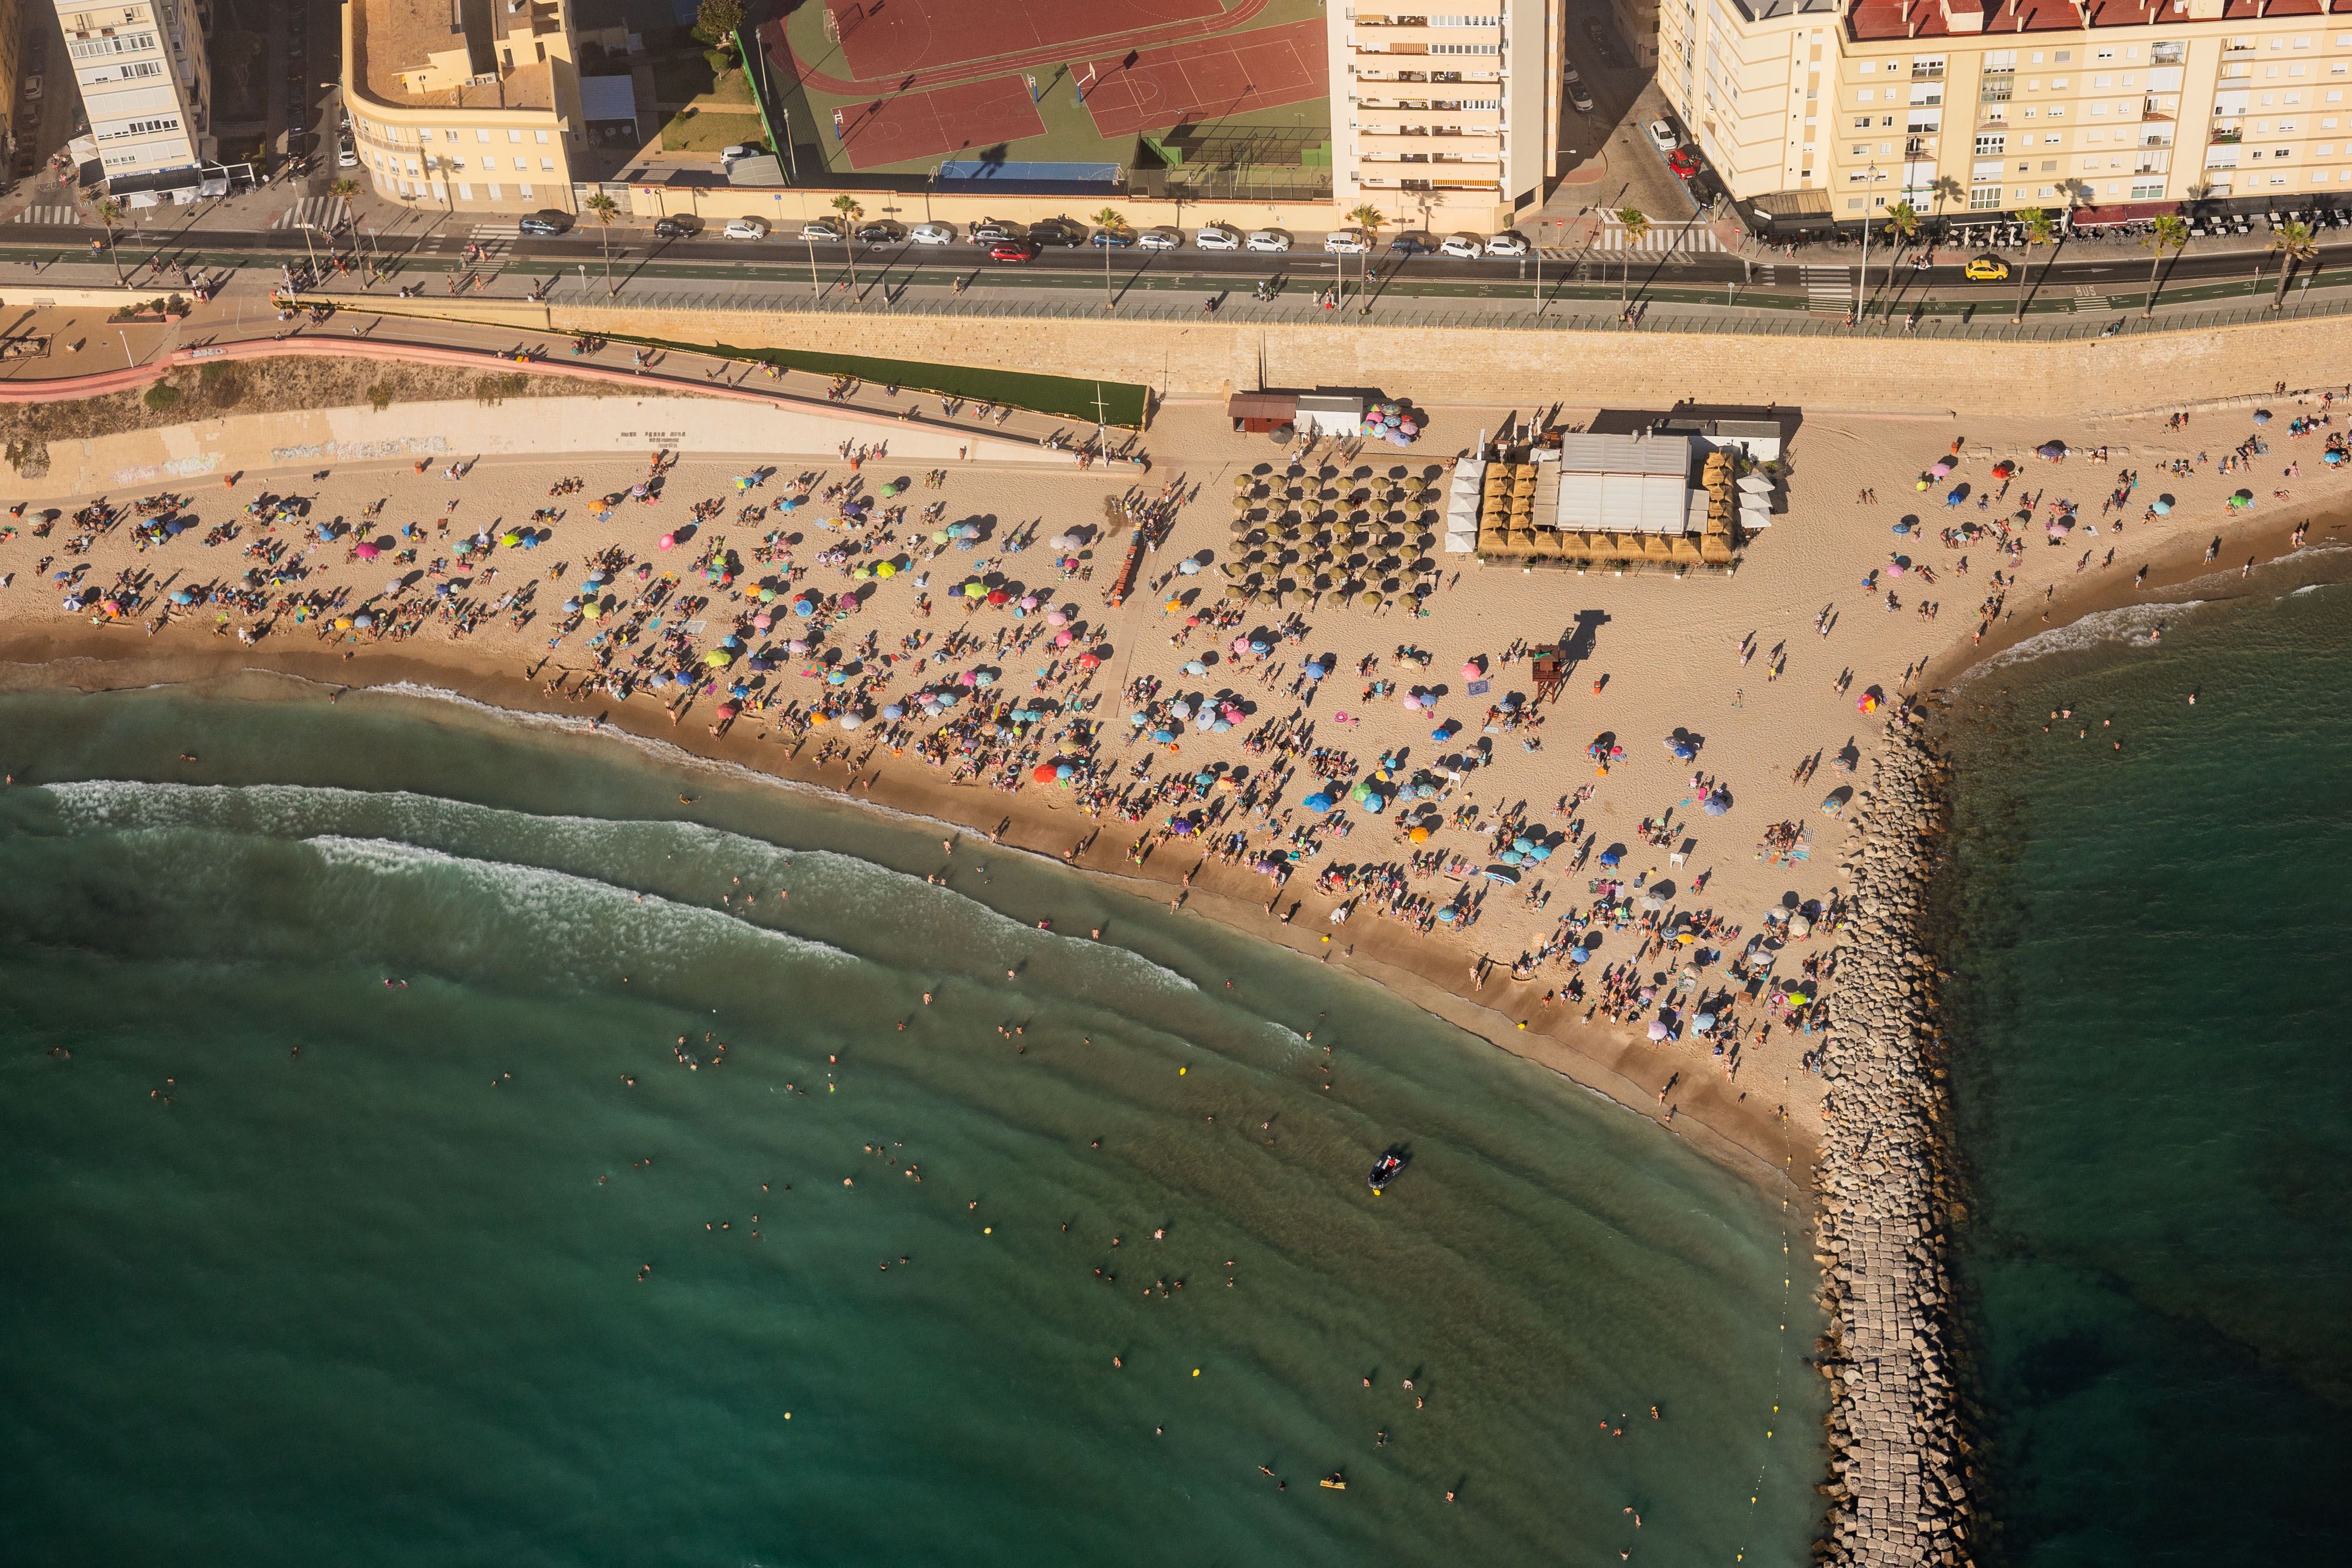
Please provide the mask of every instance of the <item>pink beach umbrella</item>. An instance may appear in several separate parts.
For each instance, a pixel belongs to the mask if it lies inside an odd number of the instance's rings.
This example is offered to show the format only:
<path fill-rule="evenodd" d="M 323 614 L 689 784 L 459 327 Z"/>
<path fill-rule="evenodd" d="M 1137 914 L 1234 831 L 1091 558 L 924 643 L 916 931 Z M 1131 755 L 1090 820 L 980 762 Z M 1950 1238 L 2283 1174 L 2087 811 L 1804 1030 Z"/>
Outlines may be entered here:
<path fill-rule="evenodd" d="M 662 549 L 667 550 L 674 548 L 677 542 L 675 535 L 670 533 L 665 533 L 658 538 L 657 547 Z"/>
<path fill-rule="evenodd" d="M 378 547 L 372 543 L 362 542 L 355 547 L 354 552 L 358 559 L 371 560 L 378 558 L 381 553 Z"/>

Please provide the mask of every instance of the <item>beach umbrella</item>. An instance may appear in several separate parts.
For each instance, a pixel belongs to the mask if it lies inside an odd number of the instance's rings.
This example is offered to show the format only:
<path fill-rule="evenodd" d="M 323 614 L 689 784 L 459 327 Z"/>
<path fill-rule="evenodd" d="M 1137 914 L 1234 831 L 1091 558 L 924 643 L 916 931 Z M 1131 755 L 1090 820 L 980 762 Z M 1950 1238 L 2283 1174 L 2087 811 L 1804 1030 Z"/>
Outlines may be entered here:
<path fill-rule="evenodd" d="M 798 617 L 805 619 L 814 616 L 816 607 L 814 601 L 805 598 L 793 600 L 792 606 L 794 614 Z"/>
<path fill-rule="evenodd" d="M 1086 653 L 1079 655 L 1076 662 L 1083 668 L 1090 670 L 1098 667 L 1102 661 L 1099 656 L 1092 653 Z"/>
<path fill-rule="evenodd" d="M 1415 692 L 1406 692 L 1400 697 L 1401 704 L 1407 711 L 1417 711 L 1423 706 L 1423 699 L 1420 694 Z"/>
<path fill-rule="evenodd" d="M 1516 884 L 1520 879 L 1518 871 L 1509 866 L 1497 864 L 1486 867 L 1481 874 L 1488 880 L 1506 884 Z"/>
<path fill-rule="evenodd" d="M 730 720 L 738 716 L 740 710 L 737 703 L 730 701 L 720 703 L 715 710 L 717 718 L 722 721 Z"/>
<path fill-rule="evenodd" d="M 703 662 L 708 667 L 721 668 L 730 663 L 729 655 L 722 651 L 713 650 L 704 655 Z"/>
<path fill-rule="evenodd" d="M 1668 1037 L 1669 1031 L 1667 1025 L 1662 1021 L 1654 1019 L 1647 1025 L 1647 1035 L 1649 1040 L 1654 1042 L 1663 1041 Z"/>
<path fill-rule="evenodd" d="M 2267 425 L 2271 422 L 2273 417 L 2270 412 L 2266 410 L 2257 410 L 2252 416 L 2252 423 L 2258 426 Z"/>
<path fill-rule="evenodd" d="M 1801 914 L 1793 914 L 1787 922 L 1789 933 L 1794 937 L 1803 937 L 1809 935 L 1811 925 L 1810 919 Z"/>
<path fill-rule="evenodd" d="M 1194 825 L 1190 819 L 1181 816 L 1171 819 L 1167 826 L 1172 836 L 1189 836 L 1193 831 Z"/>
<path fill-rule="evenodd" d="M 1441 908 L 1435 912 L 1435 917 L 1440 923 L 1452 924 L 1458 918 L 1458 912 L 1451 906 Z"/>
<path fill-rule="evenodd" d="M 740 638 L 734 634 L 730 633 L 722 636 L 719 641 L 719 646 L 731 652 L 741 647 L 741 643 Z"/>
<path fill-rule="evenodd" d="M 354 547 L 354 554 L 359 559 L 371 560 L 377 559 L 381 553 L 379 548 L 372 543 L 363 542 Z"/>
<path fill-rule="evenodd" d="M 2005 479 L 2011 477 L 2017 471 L 2017 465 L 2013 460 L 2003 459 L 1994 465 L 1991 470 L 1992 477 Z"/>
<path fill-rule="evenodd" d="M 1497 858 L 1503 864 L 1515 867 L 1521 864 L 1526 858 L 1522 852 L 1511 848 L 1501 852 Z"/>
<path fill-rule="evenodd" d="M 852 710 L 838 715 L 835 721 L 844 731 L 853 731 L 860 728 L 864 721 L 862 716 Z"/>
<path fill-rule="evenodd" d="M 1730 805 L 1728 796 L 1718 790 L 1708 794 L 1702 804 L 1702 810 L 1706 815 L 1718 817 L 1727 814 Z"/>
<path fill-rule="evenodd" d="M 1197 575 L 1201 570 L 1201 564 L 1196 559 L 1187 558 L 1178 563 L 1177 570 L 1181 575 Z"/>
<path fill-rule="evenodd" d="M 1949 457 L 1937 459 L 1931 466 L 1929 472 L 1937 478 L 1948 477 L 1954 470 L 1956 465 Z"/>
<path fill-rule="evenodd" d="M 1613 848 L 1602 851 L 1599 858 L 1599 863 L 1604 868 L 1615 868 L 1622 859 L 1622 851 Z"/>
<path fill-rule="evenodd" d="M 1163 744 L 1173 742 L 1176 738 L 1174 732 L 1165 727 L 1159 727 L 1151 731 L 1151 738 L 1155 743 Z"/>
<path fill-rule="evenodd" d="M 1180 699 L 1170 703 L 1167 710 L 1172 717 L 1181 720 L 1192 716 L 1192 709 L 1190 704 Z"/>
<path fill-rule="evenodd" d="M 884 706 L 880 711 L 880 715 L 885 720 L 895 721 L 904 716 L 905 709 L 901 704 L 892 703 Z"/>
<path fill-rule="evenodd" d="M 1032 771 L 1033 781 L 1043 783 L 1054 781 L 1056 777 L 1055 768 L 1051 764 L 1038 764 Z"/>
<path fill-rule="evenodd" d="M 2231 508 L 2243 508 L 2252 507 L 2253 497 L 2250 490 L 2242 488 L 2230 497 L 2227 504 Z"/>
<path fill-rule="evenodd" d="M 1329 794 L 1318 790 L 1306 797 L 1302 802 L 1303 806 L 1311 812 L 1320 814 L 1329 811 L 1336 802 Z"/>

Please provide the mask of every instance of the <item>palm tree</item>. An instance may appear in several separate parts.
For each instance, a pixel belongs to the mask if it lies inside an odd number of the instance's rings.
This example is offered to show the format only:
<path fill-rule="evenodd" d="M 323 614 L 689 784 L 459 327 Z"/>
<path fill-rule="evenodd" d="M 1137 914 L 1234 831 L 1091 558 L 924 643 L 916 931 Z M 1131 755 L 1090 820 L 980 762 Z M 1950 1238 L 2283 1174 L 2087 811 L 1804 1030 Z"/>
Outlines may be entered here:
<path fill-rule="evenodd" d="M 2157 301 L 2159 284 L 2158 275 L 2167 249 L 2177 253 L 2184 248 L 2189 236 L 2188 221 L 2176 214 L 2166 214 L 2153 219 L 2150 236 L 2146 243 L 2154 253 L 2150 288 L 2143 313 L 2144 319 L 2151 317 Z"/>
<path fill-rule="evenodd" d="M 1093 215 L 1093 221 L 1104 234 L 1124 235 L 1129 226 L 1125 216 L 1115 209 L 1107 206 Z M 1117 307 L 1112 286 L 1111 257 L 1112 245 L 1107 241 L 1100 245 L 1105 262 L 1106 309 L 1112 310 Z"/>
<path fill-rule="evenodd" d="M 2033 246 L 2053 243 L 2054 229 L 2052 214 L 2038 206 L 2019 210 L 2015 215 L 2016 221 L 2025 228 L 2025 256 L 2018 267 L 2020 284 L 2018 304 L 2012 324 L 2021 324 L 2025 310 L 2027 281 L 2030 271 L 2030 256 Z"/>
<path fill-rule="evenodd" d="M 1894 279 L 1895 263 L 1905 244 L 1916 238 L 1920 226 L 1919 214 L 1907 200 L 1900 200 L 1887 210 L 1883 231 L 1892 243 L 1887 262 L 1887 287 L 1890 297 L 1887 310 L 1891 314 L 1895 287 Z"/>
<path fill-rule="evenodd" d="M 100 199 L 96 204 L 96 214 L 104 230 L 106 248 L 114 271 L 118 287 L 125 286 L 119 257 L 115 251 L 114 230 L 121 216 L 121 207 L 110 197 Z"/>
<path fill-rule="evenodd" d="M 1363 229 L 1367 236 L 1367 244 L 1362 267 L 1365 276 L 1361 291 L 1369 291 L 1369 268 L 1370 248 L 1377 241 L 1378 233 L 1385 222 L 1385 215 L 1370 203 L 1362 203 L 1348 214 L 1351 221 Z M 1343 273 L 1344 261 L 1339 265 Z"/>
<path fill-rule="evenodd" d="M 1648 234 L 1651 224 L 1645 214 L 1636 208 L 1627 207 L 1617 212 L 1614 215 L 1623 231 L 1623 247 L 1622 252 L 1621 302 L 1625 298 L 1630 278 L 1631 260 L 1634 248 Z"/>
<path fill-rule="evenodd" d="M 617 203 L 606 193 L 598 191 L 584 200 L 583 207 L 598 225 L 609 299 L 616 294 L 610 269 L 609 230 L 618 213 Z"/>
<path fill-rule="evenodd" d="M 2296 264 L 2315 260 L 2319 253 L 2313 229 L 2307 223 L 2290 221 L 2280 225 L 2266 248 L 2280 255 L 2282 266 L 2278 286 L 2270 308 L 2274 312 L 2282 308 L 2285 290 Z"/>
<path fill-rule="evenodd" d="M 853 297 L 856 294 L 857 287 L 855 271 L 855 253 L 854 245 L 856 226 L 864 214 L 861 204 L 849 193 L 842 193 L 835 197 L 830 204 L 841 215 L 845 244 L 848 260 L 849 280 Z"/>

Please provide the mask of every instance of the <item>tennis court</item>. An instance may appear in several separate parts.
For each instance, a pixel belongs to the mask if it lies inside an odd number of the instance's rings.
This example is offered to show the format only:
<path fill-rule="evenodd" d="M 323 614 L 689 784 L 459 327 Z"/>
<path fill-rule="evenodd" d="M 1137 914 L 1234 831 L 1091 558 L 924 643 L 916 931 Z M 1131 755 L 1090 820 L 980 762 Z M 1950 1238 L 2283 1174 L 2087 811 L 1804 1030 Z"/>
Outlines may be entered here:
<path fill-rule="evenodd" d="M 1329 92 L 1322 22 L 1307 21 L 1258 29 L 1228 37 L 1192 41 L 1092 60 L 1076 68 L 1082 79 L 1090 69 L 1096 77 L 1086 91 L 1086 104 L 1101 135 L 1110 136 L 1160 130 L 1183 122 L 1321 99 Z"/>
<path fill-rule="evenodd" d="M 1221 0 L 1025 0 L 1011 5 L 971 4 L 970 0 L 825 0 L 849 65 L 860 80 L 898 77 L 920 69 L 972 64 L 1043 48 L 1072 46 L 1072 54 L 1139 31 L 1222 16 Z"/>
<path fill-rule="evenodd" d="M 1045 128 L 1021 77 L 1006 77 L 889 97 L 842 110 L 842 145 L 854 170 L 868 170 L 897 162 L 1008 143 L 1041 134 Z"/>

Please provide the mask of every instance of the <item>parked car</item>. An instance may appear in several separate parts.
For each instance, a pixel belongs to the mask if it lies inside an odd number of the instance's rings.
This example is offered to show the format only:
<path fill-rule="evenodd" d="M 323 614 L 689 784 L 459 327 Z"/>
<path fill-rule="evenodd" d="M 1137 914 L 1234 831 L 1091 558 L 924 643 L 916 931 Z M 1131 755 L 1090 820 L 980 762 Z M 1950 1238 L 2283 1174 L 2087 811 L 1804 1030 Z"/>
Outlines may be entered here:
<path fill-rule="evenodd" d="M 543 237 L 560 235 L 570 227 L 570 218 L 564 214 L 542 212 L 525 214 L 518 222 L 518 230 L 520 235 Z"/>
<path fill-rule="evenodd" d="M 1075 246 L 1086 243 L 1087 232 L 1084 227 L 1059 218 L 1048 218 L 1028 225 L 1027 237 L 1038 246 Z"/>
<path fill-rule="evenodd" d="M 659 218 L 653 226 L 653 233 L 657 238 L 671 239 L 689 237 L 698 232 L 701 226 L 699 220 L 690 217 L 671 215 Z"/>
<path fill-rule="evenodd" d="M 1580 80 L 1571 79 L 1568 82 L 1567 89 L 1569 99 L 1573 109 L 1580 112 L 1591 113 L 1596 106 L 1589 90 Z"/>
<path fill-rule="evenodd" d="M 339 167 L 351 168 L 358 166 L 360 160 L 352 139 L 348 132 L 339 135 L 337 144 L 337 162 Z"/>
<path fill-rule="evenodd" d="M 730 165 L 738 161 L 761 155 L 762 149 L 751 144 L 731 144 L 722 149 L 719 155 L 723 165 Z"/>
<path fill-rule="evenodd" d="M 909 232 L 909 237 L 917 245 L 930 246 L 945 246 L 954 242 L 956 235 L 952 225 L 938 222 L 928 222 L 915 225 Z"/>
<path fill-rule="evenodd" d="M 770 230 L 767 220 L 755 216 L 746 216 L 729 221 L 722 232 L 725 238 L 761 240 L 768 236 Z"/>
<path fill-rule="evenodd" d="M 42 76 L 37 73 L 25 77 L 22 88 L 22 97 L 27 101 L 37 101 L 42 98 L 44 91 L 44 84 Z"/>
<path fill-rule="evenodd" d="M 842 230 L 830 220 L 818 219 L 803 223 L 798 235 L 805 241 L 824 243 L 839 243 L 843 237 Z"/>
<path fill-rule="evenodd" d="M 983 216 L 972 225 L 970 231 L 971 237 L 974 243 L 985 245 L 1003 240 L 1023 238 L 1022 225 L 1010 222 Z"/>
<path fill-rule="evenodd" d="M 1152 227 L 1139 232 L 1136 237 L 1137 244 L 1142 248 L 1154 251 L 1171 251 L 1182 248 L 1183 238 L 1180 231 L 1166 227 Z"/>
<path fill-rule="evenodd" d="M 1507 231 L 1492 235 L 1486 243 L 1485 249 L 1489 256 L 1523 258 L 1531 254 L 1532 246 L 1525 237 L 1513 231 Z"/>
<path fill-rule="evenodd" d="M 1439 246 L 1439 252 L 1447 256 L 1459 259 L 1478 259 L 1484 253 L 1483 244 L 1477 235 L 1465 233 L 1449 235 Z"/>
<path fill-rule="evenodd" d="M 1682 179 L 1688 180 L 1694 177 L 1698 170 L 1698 161 L 1685 149 L 1678 147 L 1667 154 L 1668 167 Z"/>
<path fill-rule="evenodd" d="M 1361 230 L 1355 227 L 1332 231 L 1326 235 L 1323 248 L 1328 253 L 1352 255 L 1365 254 L 1370 247 L 1370 237 Z"/>
<path fill-rule="evenodd" d="M 992 244 L 989 253 L 991 260 L 999 263 L 1025 263 L 1034 259 L 1039 252 L 1039 246 L 1033 241 L 1022 237 L 997 241 Z"/>
<path fill-rule="evenodd" d="M 905 230 L 900 225 L 889 220 L 874 220 L 861 225 L 856 231 L 856 237 L 860 243 L 869 245 L 883 245 L 898 243 L 905 237 Z"/>
<path fill-rule="evenodd" d="M 1680 144 L 1680 139 L 1670 123 L 1664 119 L 1651 120 L 1645 128 L 1647 137 L 1661 154 L 1670 153 L 1677 150 Z"/>
<path fill-rule="evenodd" d="M 1233 251 L 1241 248 L 1242 240 L 1237 232 L 1223 225 L 1212 225 L 1198 231 L 1195 242 L 1199 248 L 1209 251 Z"/>
<path fill-rule="evenodd" d="M 1246 237 L 1246 247 L 1253 252 L 1281 254 L 1288 252 L 1292 246 L 1292 237 L 1285 231 L 1274 228 L 1253 230 Z"/>
<path fill-rule="evenodd" d="M 1439 248 L 1438 240 L 1425 231 L 1406 231 L 1399 234 L 1391 240 L 1389 249 L 1391 255 L 1402 256 L 1433 253 Z"/>
<path fill-rule="evenodd" d="M 1099 248 L 1127 248 L 1137 245 L 1136 235 L 1124 229 L 1102 228 L 1096 230 L 1089 238 L 1088 244 Z"/>

